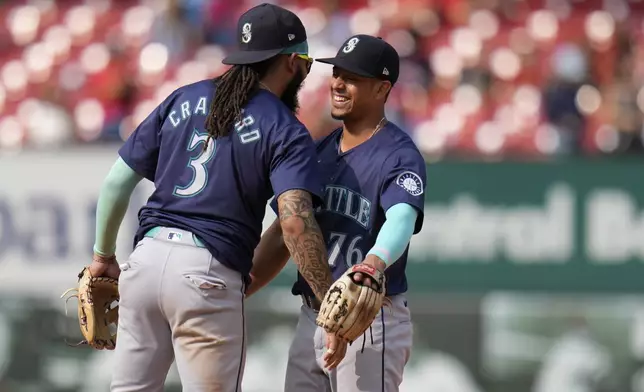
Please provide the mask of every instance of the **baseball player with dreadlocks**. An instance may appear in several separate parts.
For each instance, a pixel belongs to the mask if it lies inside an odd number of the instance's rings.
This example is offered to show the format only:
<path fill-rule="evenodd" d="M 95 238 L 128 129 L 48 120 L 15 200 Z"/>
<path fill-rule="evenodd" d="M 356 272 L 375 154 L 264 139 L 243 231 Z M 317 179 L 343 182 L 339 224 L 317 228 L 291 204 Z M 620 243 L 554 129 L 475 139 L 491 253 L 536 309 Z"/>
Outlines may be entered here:
<path fill-rule="evenodd" d="M 161 392 L 170 365 L 175 359 L 184 391 L 240 391 L 245 359 L 244 291 L 248 284 L 254 248 L 259 243 L 267 200 L 273 196 L 277 199 L 280 221 L 279 225 L 285 244 L 315 296 L 322 300 L 331 283 L 325 244 L 312 210 L 322 200 L 323 188 L 315 155 L 315 147 L 309 132 L 295 117 L 298 91 L 311 67 L 305 28 L 298 17 L 287 9 L 263 3 L 247 11 L 238 22 L 239 51 L 229 55 L 223 62 L 233 66 L 218 78 L 181 87 L 168 96 L 136 129 L 119 151 L 120 156 L 104 182 L 98 202 L 95 253 L 90 269 L 92 276 L 119 276 L 118 338 L 111 388 L 114 392 L 136 391 Z M 129 259 L 118 266 L 115 259 L 115 239 L 135 186 L 144 178 L 155 183 L 155 190 L 139 213 L 139 228 L 134 241 L 135 248 Z"/>
<path fill-rule="evenodd" d="M 395 49 L 382 39 L 366 35 L 356 35 L 347 40 L 334 58 L 316 60 L 334 66 L 330 85 L 332 117 L 343 121 L 343 126 L 317 142 L 317 152 L 323 178 L 326 183 L 324 204 L 315 212 L 329 250 L 329 261 L 334 279 L 339 279 L 346 271 L 365 264 L 383 271 L 386 277 L 386 298 L 380 312 L 367 331 L 349 346 L 341 345 L 334 349 L 324 348 L 325 332 L 315 324 L 323 310 L 312 289 L 300 273 L 292 290 L 293 294 L 301 296 L 303 301 L 294 339 L 290 349 L 286 375 L 285 392 L 359 392 L 394 392 L 399 390 L 405 366 L 410 356 L 412 343 L 412 324 L 405 294 L 407 287 L 405 272 L 409 240 L 422 228 L 424 207 L 425 161 L 410 137 L 385 117 L 385 102 L 399 75 L 399 57 Z M 264 234 L 256 250 L 251 273 L 253 281 L 247 293 L 251 294 L 270 281 L 287 262 L 290 252 L 281 239 L 283 231 L 277 220 Z"/>

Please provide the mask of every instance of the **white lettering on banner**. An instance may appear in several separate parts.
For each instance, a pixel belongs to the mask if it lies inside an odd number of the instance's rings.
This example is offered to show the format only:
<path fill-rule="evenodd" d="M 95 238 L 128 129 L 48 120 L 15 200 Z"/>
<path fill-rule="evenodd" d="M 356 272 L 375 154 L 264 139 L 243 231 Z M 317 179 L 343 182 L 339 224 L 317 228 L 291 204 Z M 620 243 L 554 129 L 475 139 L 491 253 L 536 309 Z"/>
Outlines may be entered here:
<path fill-rule="evenodd" d="M 61 200 L 43 195 L 34 195 L 22 200 L 10 200 L 0 197 L 0 214 L 1 218 L 0 245 L 0 261 L 11 251 L 18 250 L 26 259 L 35 260 L 46 258 L 57 258 L 61 259 L 69 256 L 69 247 L 70 243 L 68 233 L 69 222 L 67 205 Z"/>
<path fill-rule="evenodd" d="M 90 258 L 95 236 L 94 232 L 96 204 L 96 196 L 88 195 L 87 199 L 79 203 L 71 203 L 61 194 L 47 195 L 37 194 L 22 199 L 8 198 L 4 195 L 0 195 L 0 263 L 8 262 L 11 258 L 25 263 L 36 264 L 77 263 L 80 258 Z M 125 253 L 132 248 L 132 237 L 136 228 L 136 208 L 127 215 L 122 231 L 130 234 L 129 243 L 119 242 Z M 133 200 L 142 200 L 138 196 L 133 196 Z"/>
<path fill-rule="evenodd" d="M 546 190 L 544 206 L 519 205 L 515 206 L 496 205 L 492 207 L 483 205 L 470 194 L 457 194 L 449 205 L 426 205 L 423 231 L 412 238 L 410 249 L 412 259 L 419 260 L 430 258 L 437 262 L 474 261 L 485 263 L 497 262 L 501 257 L 518 264 L 545 263 L 565 263 L 572 255 L 575 248 L 575 195 L 568 185 L 556 184 Z"/>
<path fill-rule="evenodd" d="M 621 264 L 633 258 L 644 259 L 644 213 L 638 210 L 637 203 L 629 193 L 618 189 L 605 189 L 592 192 L 588 198 L 586 206 L 587 223 L 586 228 L 586 255 L 593 263 L 602 264 Z"/>
<path fill-rule="evenodd" d="M 109 148 L 84 147 L 80 149 L 69 149 L 62 152 L 23 152 L 19 154 L 0 157 L 0 292 L 6 290 L 31 294 L 60 295 L 63 291 L 77 283 L 77 274 L 83 266 L 90 262 L 95 235 L 95 218 L 97 198 L 103 181 L 118 156 L 117 146 Z M 130 199 L 130 205 L 117 237 L 117 258 L 125 259 L 132 250 L 132 241 L 138 225 L 137 215 L 140 208 L 146 201 L 153 189 L 153 183 L 143 179 Z M 266 229 L 272 222 L 271 215 L 267 214 L 264 225 Z"/>
<path fill-rule="evenodd" d="M 76 150 L 66 150 L 62 153 L 42 152 L 26 152 L 13 156 L 3 156 L 0 165 L 0 252 L 0 289 L 23 285 L 25 276 L 35 279 L 43 279 L 47 285 L 74 284 L 76 272 L 90 261 L 95 234 L 95 211 L 97 198 L 102 182 L 118 155 L 115 148 L 87 148 Z M 137 225 L 137 213 L 153 188 L 151 183 L 142 180 L 131 200 L 131 204 L 117 239 L 117 257 L 125 258 L 132 249 L 132 241 Z"/>

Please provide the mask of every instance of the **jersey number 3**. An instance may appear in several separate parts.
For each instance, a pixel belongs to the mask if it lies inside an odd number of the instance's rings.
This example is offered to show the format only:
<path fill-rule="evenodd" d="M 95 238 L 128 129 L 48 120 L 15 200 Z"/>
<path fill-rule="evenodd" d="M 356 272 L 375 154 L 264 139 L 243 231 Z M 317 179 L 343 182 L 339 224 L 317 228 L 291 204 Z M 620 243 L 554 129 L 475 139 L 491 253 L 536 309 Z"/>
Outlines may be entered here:
<path fill-rule="evenodd" d="M 214 156 L 216 151 L 216 139 L 211 139 L 204 150 L 202 145 L 208 138 L 208 133 L 201 133 L 195 129 L 190 139 L 187 150 L 194 151 L 198 146 L 201 147 L 201 152 L 196 156 L 190 159 L 187 166 L 193 170 L 193 176 L 191 182 L 185 186 L 176 186 L 173 192 L 175 196 L 182 197 L 193 197 L 200 193 L 206 186 L 208 179 L 208 172 L 205 166 Z"/>
<path fill-rule="evenodd" d="M 191 182 L 186 186 L 176 186 L 173 192 L 175 196 L 182 197 L 192 197 L 197 195 L 205 188 L 208 181 L 208 172 L 205 165 L 214 157 L 216 150 L 216 139 L 211 139 L 208 144 L 207 148 L 202 150 L 196 157 L 190 159 L 188 166 L 193 172 L 193 176 Z M 248 130 L 248 128 L 255 124 L 254 118 L 249 114 L 239 122 L 234 125 L 235 129 L 242 143 L 246 144 L 257 141 L 261 138 L 260 130 L 256 129 Z M 208 133 L 202 133 L 195 129 L 188 144 L 187 151 L 193 151 L 208 139 Z"/>

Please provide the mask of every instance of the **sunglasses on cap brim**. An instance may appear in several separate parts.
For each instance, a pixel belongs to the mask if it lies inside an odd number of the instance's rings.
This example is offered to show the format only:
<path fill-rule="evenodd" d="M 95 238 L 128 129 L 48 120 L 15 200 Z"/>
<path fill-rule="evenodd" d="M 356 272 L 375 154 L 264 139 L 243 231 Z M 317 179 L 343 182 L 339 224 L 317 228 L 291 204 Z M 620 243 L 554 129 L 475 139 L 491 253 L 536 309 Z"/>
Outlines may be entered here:
<path fill-rule="evenodd" d="M 303 54 L 296 54 L 296 56 L 302 59 L 307 61 L 307 71 L 310 71 L 311 68 L 314 61 L 315 60 L 311 57 L 307 55 Z"/>

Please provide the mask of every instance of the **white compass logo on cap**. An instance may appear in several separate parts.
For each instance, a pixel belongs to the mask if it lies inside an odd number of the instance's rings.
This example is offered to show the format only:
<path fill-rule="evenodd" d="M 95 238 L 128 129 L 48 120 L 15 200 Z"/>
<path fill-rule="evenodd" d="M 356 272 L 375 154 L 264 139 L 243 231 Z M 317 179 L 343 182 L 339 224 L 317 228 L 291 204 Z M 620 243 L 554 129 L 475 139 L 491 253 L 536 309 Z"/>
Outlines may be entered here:
<path fill-rule="evenodd" d="M 245 23 L 242 28 L 242 42 L 247 43 L 249 43 L 250 42 L 252 37 L 251 28 L 251 23 Z"/>
<path fill-rule="evenodd" d="M 359 41 L 359 39 L 355 37 L 353 37 L 346 43 L 343 49 L 344 54 L 345 53 L 349 53 L 354 50 Z"/>

